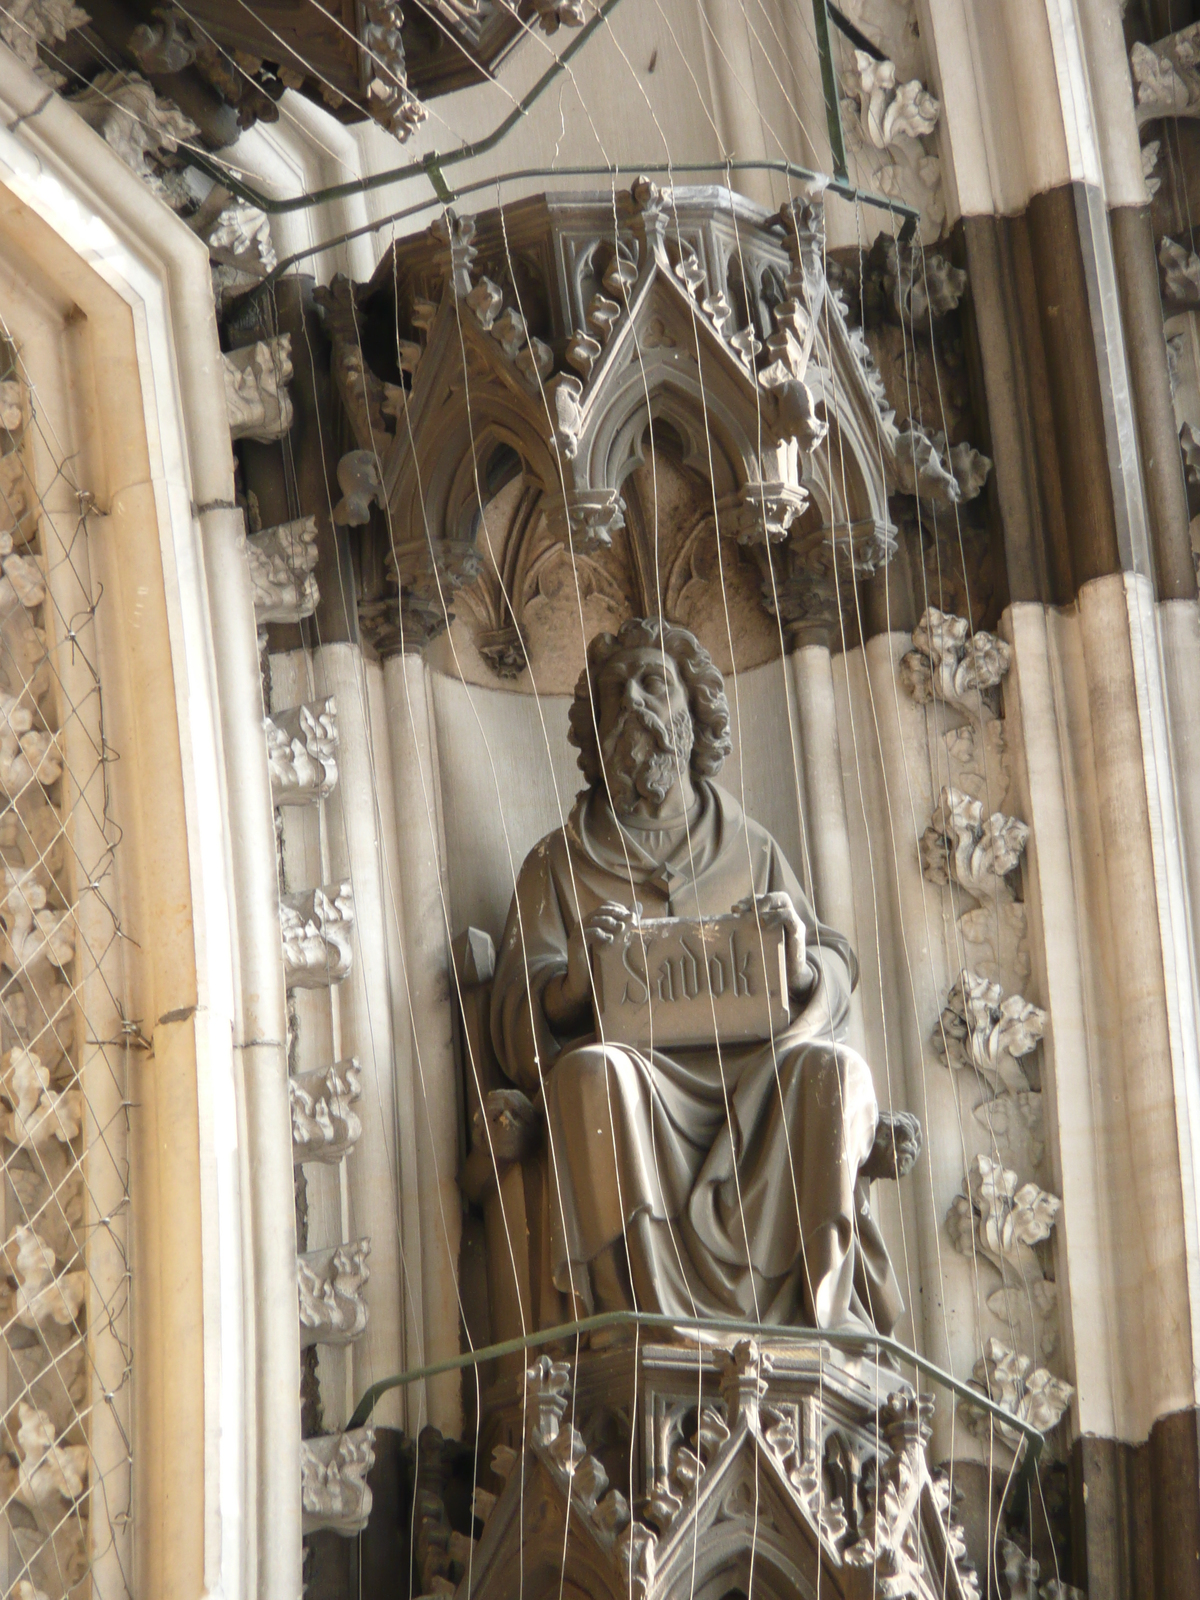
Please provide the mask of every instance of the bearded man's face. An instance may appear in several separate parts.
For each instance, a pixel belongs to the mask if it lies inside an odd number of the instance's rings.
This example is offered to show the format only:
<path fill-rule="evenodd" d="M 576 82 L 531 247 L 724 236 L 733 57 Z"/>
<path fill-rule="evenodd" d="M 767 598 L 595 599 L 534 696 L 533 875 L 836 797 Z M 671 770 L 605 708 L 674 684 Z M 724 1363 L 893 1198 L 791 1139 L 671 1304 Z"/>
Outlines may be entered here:
<path fill-rule="evenodd" d="M 694 741 L 694 729 L 687 691 L 671 658 L 655 647 L 618 651 L 606 664 L 599 683 L 598 708 L 600 755 L 611 798 L 618 813 L 631 811 L 641 797 L 660 805 L 683 774 L 688 772 Z"/>

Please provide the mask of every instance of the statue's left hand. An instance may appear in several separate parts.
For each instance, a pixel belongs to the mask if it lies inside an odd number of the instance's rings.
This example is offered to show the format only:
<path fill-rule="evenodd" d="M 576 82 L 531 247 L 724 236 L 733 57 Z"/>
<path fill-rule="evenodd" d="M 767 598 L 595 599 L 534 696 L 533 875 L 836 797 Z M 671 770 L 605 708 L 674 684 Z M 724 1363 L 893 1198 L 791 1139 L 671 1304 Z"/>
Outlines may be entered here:
<path fill-rule="evenodd" d="M 789 989 L 794 996 L 806 996 L 812 988 L 816 976 L 806 960 L 806 929 L 789 894 L 782 891 L 747 896 L 732 907 L 734 912 L 757 912 L 761 926 L 769 928 L 780 928 L 784 929 Z"/>

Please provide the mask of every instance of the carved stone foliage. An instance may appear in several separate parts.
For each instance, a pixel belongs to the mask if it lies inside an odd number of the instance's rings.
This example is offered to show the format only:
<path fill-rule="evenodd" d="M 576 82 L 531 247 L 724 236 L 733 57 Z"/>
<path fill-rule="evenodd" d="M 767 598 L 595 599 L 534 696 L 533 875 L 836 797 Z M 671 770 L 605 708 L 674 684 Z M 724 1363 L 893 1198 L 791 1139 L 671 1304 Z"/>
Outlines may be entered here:
<path fill-rule="evenodd" d="M 1165 117 L 1195 117 L 1200 115 L 1200 24 L 1193 24 L 1153 44 L 1135 43 L 1130 54 L 1130 63 L 1135 86 L 1138 125 Z"/>
<path fill-rule="evenodd" d="M 913 572 L 913 586 L 945 611 L 959 611 L 982 628 L 994 613 L 996 587 L 987 499 L 983 493 L 992 463 L 969 442 L 979 421 L 968 381 L 963 304 L 968 291 L 966 275 L 947 255 L 918 244 L 905 245 L 883 232 L 868 252 L 842 251 L 829 267 L 836 295 L 874 367 L 883 406 L 892 416 L 904 492 L 891 500 L 892 513 L 911 550 L 922 552 L 925 573 Z"/>
<path fill-rule="evenodd" d="M 295 622 L 312 615 L 319 599 L 319 589 L 313 574 L 318 559 L 316 518 L 308 517 L 273 527 L 246 538 L 256 620 L 260 626 L 272 622 Z"/>
<path fill-rule="evenodd" d="M 232 440 L 248 438 L 268 443 L 284 438 L 292 426 L 294 412 L 287 386 L 293 376 L 289 333 L 229 352 L 223 356 L 226 403 Z"/>
<path fill-rule="evenodd" d="M 910 3 L 881 3 L 877 0 L 848 0 L 843 11 L 876 48 L 873 53 L 859 48 L 835 31 L 835 56 L 840 63 L 843 132 L 853 171 L 864 185 L 914 205 L 921 213 L 921 237 L 935 241 L 944 227 L 946 211 L 935 134 L 940 115 L 940 103 L 926 86 L 930 70 Z"/>
<path fill-rule="evenodd" d="M 715 1353 L 699 1367 L 669 1351 L 647 1352 L 638 1407 L 645 1424 L 640 1464 L 630 1476 L 628 1445 L 603 1461 L 588 1440 L 596 1434 L 596 1402 L 607 1386 L 585 1359 L 578 1368 L 543 1355 L 527 1375 L 529 1428 L 523 1453 L 503 1445 L 493 1454 L 493 1468 L 506 1487 L 485 1502 L 484 1532 L 472 1554 L 472 1600 L 505 1600 L 516 1591 L 512 1568 L 522 1537 L 524 1570 L 536 1572 L 542 1550 L 555 1552 L 568 1592 L 649 1600 L 679 1592 L 718 1592 L 717 1579 L 728 1585 L 754 1545 L 754 1570 L 768 1592 L 822 1592 L 855 1600 L 871 1595 L 972 1598 L 979 1593 L 944 1480 L 933 1478 L 925 1457 L 932 1403 L 890 1377 L 891 1393 L 851 1392 L 837 1363 L 805 1362 L 778 1348 L 773 1355 L 745 1340 L 731 1351 Z M 462 1570 L 447 1562 L 445 1582 L 457 1582 Z"/>
<path fill-rule="evenodd" d="M 1007 643 L 990 633 L 972 630 L 968 620 L 929 608 L 913 631 L 913 648 L 901 660 L 901 682 L 918 704 L 936 700 L 953 706 L 981 722 L 992 722 L 999 714 L 997 702 L 992 692 L 998 688 L 1011 664 L 1011 650 Z"/>
<path fill-rule="evenodd" d="M 293 1158 L 297 1164 L 308 1162 L 336 1163 L 351 1150 L 361 1136 L 362 1124 L 354 1108 L 361 1096 L 361 1076 L 357 1059 L 349 1058 L 324 1069 L 290 1077 L 288 1085 L 291 1110 Z"/>
<path fill-rule="evenodd" d="M 957 719 L 947 728 L 943 717 L 929 736 L 942 746 L 936 769 L 948 778 L 920 844 L 923 873 L 931 883 L 956 887 L 978 903 L 957 918 L 969 964 L 989 981 L 1026 982 L 1029 971 L 1025 911 L 1016 898 L 1010 876 L 1018 866 L 1029 835 L 1024 823 L 996 809 L 1008 791 L 1003 728 L 996 692 L 1010 664 L 1009 645 L 989 633 L 972 630 L 967 620 L 930 609 L 923 615 L 913 635 L 913 647 L 900 662 L 900 681 L 918 703 L 943 706 Z"/>
<path fill-rule="evenodd" d="M 371 1240 L 363 1238 L 354 1243 L 302 1254 L 297 1259 L 299 1294 L 301 1348 L 316 1344 L 345 1344 L 359 1337 L 367 1326 L 368 1308 L 362 1291 L 370 1275 L 367 1262 Z"/>
<path fill-rule="evenodd" d="M 373 117 L 403 143 L 427 117 L 427 111 L 409 88 L 406 59 L 401 36 L 403 17 L 402 8 L 393 0 L 364 0 L 362 11 L 362 41 L 369 75 L 366 93 L 367 105 Z"/>
<path fill-rule="evenodd" d="M 331 696 L 318 703 L 301 705 L 265 718 L 263 724 L 266 740 L 274 805 L 311 804 L 328 797 L 336 786 L 338 774 L 336 755 L 338 740 L 336 700 Z"/>
<path fill-rule="evenodd" d="M 71 884 L 74 863 L 63 815 L 63 762 L 57 719 L 62 699 L 48 642 L 62 626 L 48 604 L 40 551 L 42 507 L 27 449 L 30 407 L 21 382 L 13 375 L 0 382 L 0 425 L 7 435 L 0 461 L 0 1148 L 5 1218 L 0 1254 L 0 1323 L 5 1329 L 8 1394 L 0 1429 L 0 1498 L 6 1505 L 10 1552 L 40 1592 L 60 1596 L 87 1579 L 89 1452 L 86 1419 L 100 1399 L 89 1390 L 86 1244 L 94 1216 L 85 1218 L 83 1096 L 76 1058 L 76 921 Z M 53 9 L 33 7 L 20 12 L 31 25 Z"/>
<path fill-rule="evenodd" d="M 367 1427 L 339 1434 L 307 1439 L 301 1443 L 301 1477 L 303 1530 L 305 1534 L 326 1530 L 347 1536 L 363 1531 L 371 1514 L 372 1495 L 366 1479 L 374 1463 L 374 1428 Z"/>
<path fill-rule="evenodd" d="M 174 154 L 181 142 L 194 138 L 200 130 L 170 101 L 158 96 L 152 85 L 135 73 L 101 72 L 85 90 L 72 97 L 72 106 L 105 140 L 116 154 L 154 189 L 166 192 L 162 157 Z"/>
<path fill-rule="evenodd" d="M 1025 823 L 993 808 L 1009 791 L 1000 689 L 1012 661 L 1008 643 L 969 625 L 964 618 L 929 609 L 913 632 L 913 647 L 899 662 L 899 679 L 917 703 L 929 708 L 929 740 L 936 771 L 947 779 L 920 848 L 925 878 L 978 903 L 957 918 L 968 962 L 950 987 L 930 1036 L 934 1051 L 955 1073 L 960 1096 L 973 1111 L 966 1135 L 977 1144 L 945 1223 L 950 1239 L 973 1262 L 975 1313 L 985 1353 L 974 1374 L 988 1392 L 1022 1416 L 1032 1416 L 1042 1394 L 1062 1401 L 1036 1414 L 1053 1427 L 1071 1391 L 1043 1365 L 1059 1346 L 1057 1289 L 1048 1243 L 1061 1203 L 1043 1187 L 1045 1146 L 1038 1050 L 1048 1020 L 1022 993 L 1031 976 L 1023 907 L 1015 898 L 1012 878 L 1030 835 Z M 989 1439 L 993 1431 L 986 1415 L 966 1407 L 969 1422 Z M 992 1382 L 999 1370 L 1017 1376 L 1000 1392 Z M 1012 1430 L 1000 1430 L 1001 1443 L 1015 1444 Z M 1022 1384 L 1027 1374 L 1033 1382 L 1028 1404 Z"/>
<path fill-rule="evenodd" d="M 334 285 L 324 298 L 342 401 L 361 448 L 378 451 L 395 540 L 373 563 L 365 559 L 361 612 L 383 650 L 423 638 L 446 625 L 457 592 L 477 578 L 490 553 L 502 593 L 486 605 L 487 656 L 502 673 L 520 671 L 523 598 L 512 581 L 534 564 L 518 552 L 483 549 L 488 504 L 519 473 L 535 502 L 520 538 L 559 544 L 575 565 L 615 550 L 640 514 L 657 535 L 661 519 L 655 495 L 639 509 L 631 502 L 631 480 L 655 456 L 671 455 L 693 483 L 714 535 L 744 550 L 749 575 L 789 627 L 818 615 L 828 624 L 857 579 L 888 560 L 895 546 L 887 496 L 903 488 L 905 466 L 869 351 L 847 326 L 843 305 L 826 297 L 822 206 L 815 192 L 771 218 L 741 199 L 731 203 L 706 190 L 665 193 L 641 179 L 617 206 L 549 196 L 477 218 L 441 218 L 425 238 L 398 245 L 365 290 Z M 364 331 L 387 317 L 398 323 L 401 386 L 385 381 L 397 364 L 396 340 L 377 345 Z M 634 558 L 622 575 L 626 589 L 647 586 Z"/>
<path fill-rule="evenodd" d="M 964 791 L 948 786 L 944 788 L 920 843 L 923 874 L 932 884 L 953 885 L 977 902 L 976 908 L 962 913 L 958 919 L 966 953 L 988 975 L 1002 967 L 1017 968 L 1021 982 L 1028 978 L 1025 906 L 1016 900 L 1009 876 L 1018 866 L 1028 838 L 1028 827 L 1018 819 L 996 811 L 986 816 L 983 804 Z"/>
<path fill-rule="evenodd" d="M 51 52 L 74 30 L 87 24 L 90 19 L 87 13 L 69 0 L 6 0 L 0 19 L 0 39 L 26 66 L 30 68 L 51 88 L 60 89 L 66 81 L 65 75 L 43 60 L 37 46 L 46 45 Z"/>
<path fill-rule="evenodd" d="M 975 1365 L 974 1378 L 976 1385 L 993 1400 L 1020 1419 L 1047 1433 L 1062 1419 L 1073 1393 L 1072 1386 L 1051 1374 L 1046 1367 L 1035 1366 L 1029 1357 L 1018 1354 L 995 1338 L 989 1339 L 984 1354 Z M 963 1408 L 973 1429 L 989 1439 L 993 1433 L 1014 1446 L 1018 1441 L 1018 1432 L 980 1409 L 971 1407 L 968 1402 Z"/>
<path fill-rule="evenodd" d="M 1040 1266 L 1032 1247 L 1049 1238 L 1061 1204 L 1057 1197 L 1045 1193 L 1034 1183 L 1019 1184 L 1017 1174 L 984 1155 L 976 1155 L 967 1178 L 967 1193 L 957 1199 L 948 1217 L 948 1227 L 961 1254 L 972 1255 L 978 1246 L 1000 1269 L 1011 1268 L 1023 1282 L 1041 1274 Z"/>
<path fill-rule="evenodd" d="M 936 1049 L 952 1067 L 969 1067 L 980 1073 L 994 1090 L 1004 1090 L 1014 1095 L 1029 1091 L 1031 1085 L 1019 1061 L 1033 1052 L 1043 1035 L 1046 1013 L 1019 995 L 1005 996 L 1000 984 L 965 969 L 949 992 L 933 1042 Z"/>
<path fill-rule="evenodd" d="M 280 917 L 287 988 L 322 988 L 341 981 L 350 973 L 353 953 L 354 911 L 351 884 L 347 881 L 299 893 L 281 896 Z"/>

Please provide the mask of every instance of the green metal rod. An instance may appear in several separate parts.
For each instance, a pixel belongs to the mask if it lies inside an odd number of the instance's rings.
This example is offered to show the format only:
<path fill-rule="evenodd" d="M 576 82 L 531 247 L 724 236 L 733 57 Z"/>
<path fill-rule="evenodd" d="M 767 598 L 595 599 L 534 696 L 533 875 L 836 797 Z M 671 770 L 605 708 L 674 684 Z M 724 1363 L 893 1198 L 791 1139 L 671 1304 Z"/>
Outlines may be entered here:
<path fill-rule="evenodd" d="M 813 0 L 814 27 L 820 60 L 832 165 L 836 180 L 847 181 L 848 171 L 841 116 L 839 87 L 834 70 L 830 32 L 830 16 L 826 0 Z"/>
<path fill-rule="evenodd" d="M 283 258 L 260 283 L 237 298 L 238 306 L 252 302 L 295 265 L 311 257 L 425 211 L 438 202 L 451 203 L 467 195 L 516 181 L 548 177 L 614 177 L 631 174 L 639 175 L 762 170 L 777 172 L 801 181 L 815 181 L 819 175 L 783 159 L 749 160 L 720 163 L 643 164 L 605 167 L 598 166 L 541 168 L 529 168 L 478 180 L 454 190 L 445 189 L 438 199 L 428 198 L 371 223 L 365 224 Z M 899 236 L 902 243 L 910 239 L 919 220 L 919 211 L 904 202 L 858 189 L 850 183 L 835 180 L 826 183 L 827 190 L 847 199 L 889 211 L 904 219 Z"/>
<path fill-rule="evenodd" d="M 1029 1480 L 1044 1446 L 1044 1436 L 1030 1424 L 1012 1414 L 983 1393 L 892 1338 L 875 1333 L 850 1330 L 827 1331 L 729 1319 L 673 1317 L 661 1314 L 620 1311 L 595 1315 L 535 1333 L 523 1335 L 377 1381 L 365 1391 L 347 1425 L 350 1430 L 364 1426 L 379 1399 L 392 1389 L 408 1386 L 422 1380 L 551 1343 L 566 1342 L 582 1334 L 618 1326 L 657 1329 L 693 1328 L 702 1331 L 746 1334 L 801 1344 L 827 1343 L 853 1351 L 882 1350 L 907 1363 L 1023 1436 L 1025 1451 L 1018 1483 Z"/>

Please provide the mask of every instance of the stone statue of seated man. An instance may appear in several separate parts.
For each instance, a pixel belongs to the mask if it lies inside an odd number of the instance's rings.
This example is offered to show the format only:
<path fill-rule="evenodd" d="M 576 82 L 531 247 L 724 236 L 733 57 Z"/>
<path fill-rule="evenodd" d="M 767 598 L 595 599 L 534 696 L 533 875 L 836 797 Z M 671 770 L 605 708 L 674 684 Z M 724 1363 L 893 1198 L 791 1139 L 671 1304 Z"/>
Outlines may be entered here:
<path fill-rule="evenodd" d="M 574 1315 L 631 1308 L 683 1317 L 731 1317 L 828 1329 L 863 1326 L 890 1333 L 903 1309 L 896 1278 L 868 1202 L 871 1178 L 903 1176 L 919 1153 L 920 1127 L 912 1117 L 881 1118 L 868 1063 L 841 1041 L 858 968 L 846 938 L 819 923 L 780 847 L 714 780 L 731 748 L 723 677 L 699 641 L 682 627 L 637 619 L 592 640 L 570 714 L 570 736 L 587 782 L 566 825 L 539 842 L 521 868 L 496 970 L 490 1017 L 495 1050 L 508 1077 L 544 1105 L 551 1274 Z M 735 909 L 753 914 L 762 930 L 783 930 L 786 1024 L 766 1038 L 665 1049 L 603 1042 L 598 1036 L 593 989 L 593 956 L 642 918 L 713 919 Z"/>

